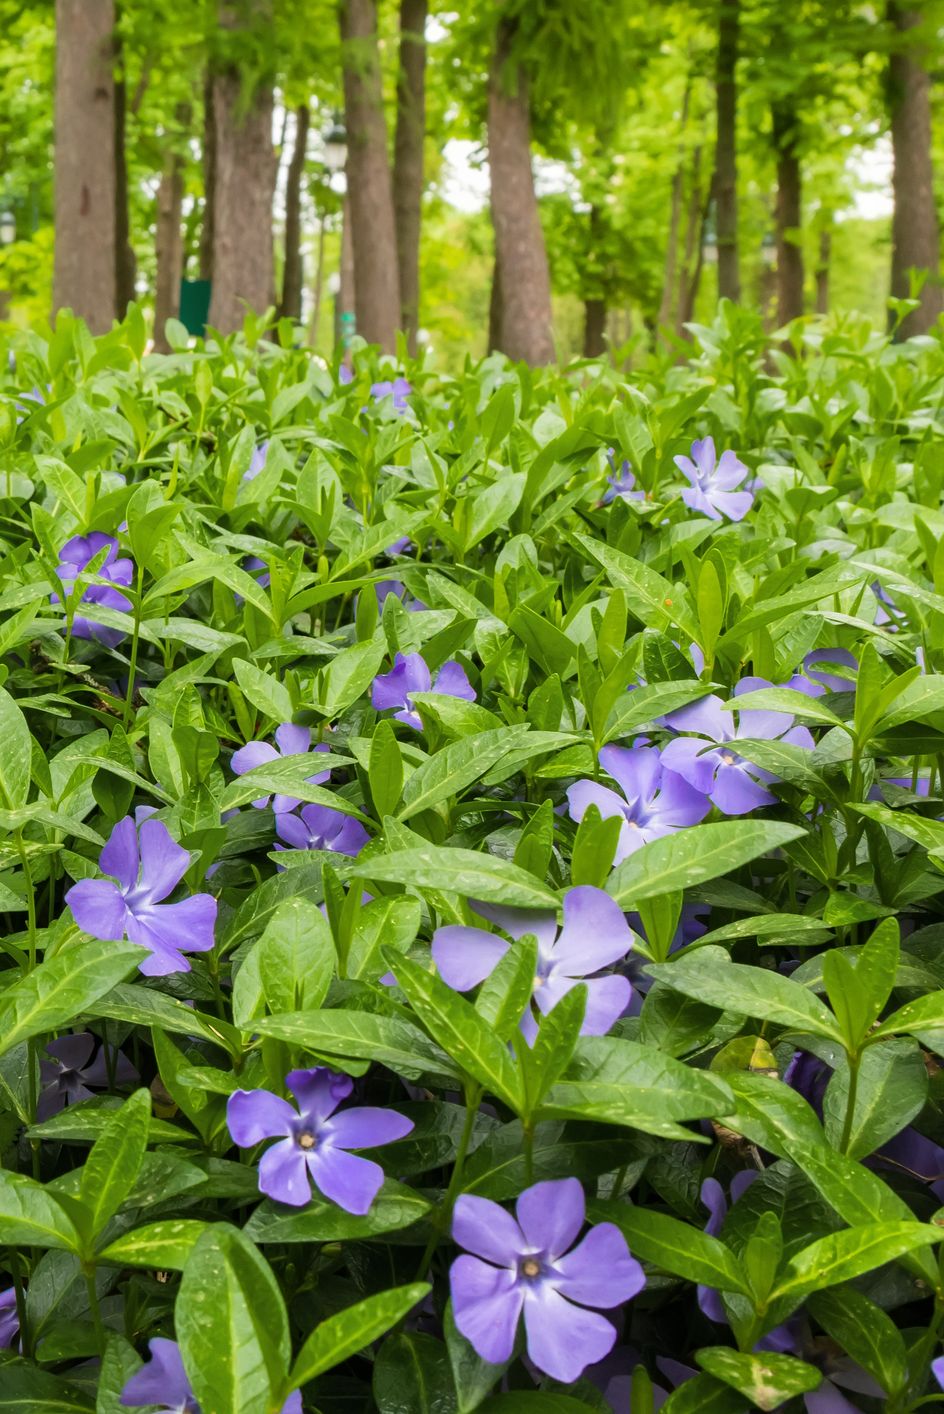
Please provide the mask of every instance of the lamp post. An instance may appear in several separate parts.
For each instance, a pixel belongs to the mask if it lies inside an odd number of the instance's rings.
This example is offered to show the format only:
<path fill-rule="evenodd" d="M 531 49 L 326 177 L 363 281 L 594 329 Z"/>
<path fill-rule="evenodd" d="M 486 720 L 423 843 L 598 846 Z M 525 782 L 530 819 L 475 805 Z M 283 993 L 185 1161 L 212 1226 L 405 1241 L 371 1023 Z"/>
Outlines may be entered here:
<path fill-rule="evenodd" d="M 16 219 L 14 214 L 9 208 L 5 208 L 0 214 L 0 246 L 6 247 L 16 242 L 17 234 Z"/>

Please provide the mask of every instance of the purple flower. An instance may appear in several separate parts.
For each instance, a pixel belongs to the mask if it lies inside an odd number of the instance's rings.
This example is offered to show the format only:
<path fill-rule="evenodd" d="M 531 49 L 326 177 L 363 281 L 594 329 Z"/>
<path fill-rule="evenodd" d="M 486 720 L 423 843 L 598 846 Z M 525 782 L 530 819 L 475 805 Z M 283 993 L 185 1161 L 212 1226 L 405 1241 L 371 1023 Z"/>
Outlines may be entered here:
<path fill-rule="evenodd" d="M 374 400 L 379 402 L 391 395 L 394 412 L 401 413 L 407 409 L 407 397 L 412 391 L 412 386 L 405 377 L 399 376 L 392 380 L 386 380 L 373 383 L 370 388 L 370 394 Z"/>
<path fill-rule="evenodd" d="M 631 1300 L 646 1284 L 641 1266 L 630 1254 L 624 1236 L 614 1224 L 602 1223 L 592 1228 L 577 1246 L 573 1246 L 585 1221 L 585 1200 L 581 1184 L 574 1178 L 539 1182 L 522 1192 L 516 1203 L 516 1218 L 493 1201 L 463 1193 L 456 1202 L 451 1233 L 457 1243 L 474 1255 L 461 1255 L 452 1264 L 449 1277 L 456 1325 L 481 1358 L 493 1364 L 504 1364 L 512 1355 L 520 1316 L 524 1315 L 528 1357 L 541 1372 L 568 1384 L 578 1379 L 585 1367 L 603 1358 L 614 1345 L 617 1332 L 609 1320 L 584 1307 L 613 1308 Z"/>
<path fill-rule="evenodd" d="M 858 661 L 849 651 L 841 648 L 813 649 L 805 655 L 802 669 L 785 684 L 788 688 L 802 692 L 811 697 L 823 696 L 826 691 L 839 692 L 855 690 L 855 683 L 847 676 L 841 676 L 823 670 L 823 665 L 830 663 L 849 668 L 854 675 L 858 670 Z"/>
<path fill-rule="evenodd" d="M 150 1359 L 125 1383 L 120 1396 L 121 1406 L 130 1408 L 155 1405 L 162 1414 L 200 1414 L 200 1406 L 195 1397 L 184 1367 L 178 1342 L 162 1337 L 154 1337 L 149 1342 Z M 281 1414 L 302 1414 L 302 1399 L 300 1391 L 294 1391 L 282 1406 Z"/>
<path fill-rule="evenodd" d="M 587 979 L 587 1005 L 581 1034 L 604 1035 L 629 1005 L 632 988 L 624 976 L 589 976 L 624 958 L 633 945 L 633 936 L 619 907 L 609 895 L 589 885 L 570 888 L 563 901 L 563 925 L 559 933 L 555 913 L 475 903 L 475 911 L 494 922 L 516 941 L 529 933 L 537 937 L 538 958 L 532 998 L 544 1015 L 576 984 Z M 511 946 L 496 934 L 464 925 L 450 925 L 437 929 L 432 940 L 432 956 L 444 981 L 456 991 L 467 991 L 486 979 Z M 538 1028 L 529 1007 L 522 1018 L 522 1029 L 529 1042 L 533 1042 Z"/>
<path fill-rule="evenodd" d="M 17 1310 L 15 1289 L 11 1287 L 0 1292 L 0 1349 L 7 1349 L 11 1348 L 19 1331 L 19 1318 Z"/>
<path fill-rule="evenodd" d="M 302 808 L 299 815 L 284 812 L 276 815 L 276 831 L 289 848 L 300 850 L 326 850 L 356 856 L 368 841 L 368 834 L 359 821 L 341 812 L 322 805 L 310 804 Z M 276 849 L 286 848 L 277 844 Z"/>
<path fill-rule="evenodd" d="M 613 474 L 607 477 L 609 488 L 602 497 L 601 505 L 607 505 L 612 503 L 614 499 L 619 498 L 624 500 L 641 501 L 645 500 L 645 491 L 641 489 L 635 489 L 635 477 L 628 460 L 622 462 L 619 472 L 616 471 L 614 452 L 610 450 L 607 455 Z"/>
<path fill-rule="evenodd" d="M 96 1038 L 89 1031 L 60 1037 L 46 1045 L 46 1054 L 53 1059 L 40 1060 L 40 1078 L 42 1087 L 37 1108 L 37 1119 L 44 1120 L 68 1105 L 92 1098 L 94 1089 L 106 1089 L 110 1085 L 104 1045 L 92 1061 Z M 132 1084 L 138 1080 L 138 1072 L 128 1059 L 119 1051 L 115 1057 L 114 1078 L 116 1085 Z"/>
<path fill-rule="evenodd" d="M 372 704 L 377 712 L 399 707 L 394 718 L 408 724 L 418 730 L 422 730 L 422 721 L 412 702 L 412 694 L 431 692 L 475 702 L 476 695 L 461 665 L 454 661 L 445 662 L 440 669 L 433 685 L 429 668 L 420 653 L 401 654 L 397 652 L 392 670 L 375 678 L 372 688 Z"/>
<path fill-rule="evenodd" d="M 243 567 L 256 581 L 263 588 L 268 588 L 271 581 L 270 573 L 265 562 L 257 556 L 249 556 L 243 562 Z M 236 601 L 242 603 L 242 596 L 234 595 Z"/>
<path fill-rule="evenodd" d="M 870 1166 L 882 1167 L 906 1174 L 928 1186 L 938 1203 L 944 1203 L 944 1148 L 909 1125 L 880 1148 L 870 1160 Z"/>
<path fill-rule="evenodd" d="M 711 1176 L 703 1181 L 700 1192 L 701 1201 L 708 1210 L 709 1216 L 703 1230 L 708 1235 L 718 1237 L 729 1210 L 729 1203 L 721 1184 Z M 728 1322 L 719 1291 L 700 1284 L 697 1288 L 698 1305 L 705 1316 L 713 1322 L 727 1324 Z M 734 1174 L 730 1182 L 730 1202 L 733 1206 L 759 1175 L 756 1170 L 745 1169 Z"/>
<path fill-rule="evenodd" d="M 416 599 L 406 604 L 407 588 L 400 580 L 391 579 L 375 582 L 375 590 L 378 606 L 382 610 L 386 598 L 391 594 L 403 601 L 406 608 L 409 612 L 426 611 L 427 605 Z"/>
<path fill-rule="evenodd" d="M 336 1113 L 338 1105 L 352 1093 L 352 1079 L 323 1067 L 289 1072 L 285 1082 L 298 1103 L 298 1112 L 284 1099 L 266 1090 L 236 1091 L 227 1102 L 227 1123 L 234 1142 L 242 1148 L 250 1148 L 270 1137 L 280 1139 L 263 1154 L 259 1166 L 259 1189 L 273 1199 L 294 1206 L 304 1206 L 312 1197 L 309 1178 L 319 1192 L 351 1214 L 366 1215 L 385 1178 L 381 1166 L 347 1151 L 383 1145 L 404 1137 L 414 1128 L 412 1121 L 391 1110 L 365 1106 Z"/>
<path fill-rule="evenodd" d="M 789 713 L 751 709 L 737 712 L 737 726 L 732 712 L 724 710 L 721 697 L 713 694 L 666 716 L 664 723 L 676 731 L 699 733 L 695 736 L 680 736 L 666 744 L 662 753 L 664 762 L 697 789 L 704 792 L 723 814 L 731 816 L 741 815 L 761 806 L 775 803 L 775 797 L 760 783 L 773 781 L 777 777 L 742 759 L 727 745 L 741 739 L 775 740 L 812 749 L 815 744 L 807 728 L 793 725 L 794 719 Z M 735 696 L 771 685 L 762 678 L 744 678 L 734 689 Z"/>
<path fill-rule="evenodd" d="M 91 532 L 87 537 L 73 536 L 60 550 L 56 574 L 67 588 L 85 569 L 88 564 L 107 547 L 105 559 L 91 583 L 83 591 L 79 603 L 90 606 L 97 605 L 119 612 L 128 612 L 132 607 L 131 600 L 114 585 L 131 586 L 134 568 L 131 558 L 119 557 L 119 543 L 117 539 L 99 532 Z M 126 635 L 123 630 L 102 625 L 93 616 L 75 613 L 72 630 L 74 638 L 94 639 L 108 647 L 116 647 Z M 50 594 L 51 603 L 61 603 L 58 593 Z"/>
<path fill-rule="evenodd" d="M 795 1051 L 784 1071 L 783 1081 L 803 1097 L 821 1119 L 823 1102 L 826 1089 L 832 1074 L 831 1068 L 812 1053 L 801 1050 Z"/>
<path fill-rule="evenodd" d="M 99 857 L 99 866 L 110 879 L 81 879 L 64 896 L 80 929 L 99 939 L 116 941 L 126 938 L 148 950 L 148 956 L 139 966 L 143 975 L 158 976 L 191 969 L 183 953 L 212 950 L 218 901 L 208 894 L 197 894 L 170 905 L 163 902 L 177 886 L 190 864 L 190 855 L 173 840 L 163 822 L 147 818 L 136 831 L 134 820 L 128 815 L 115 826 Z"/>
<path fill-rule="evenodd" d="M 944 1355 L 934 1360 L 931 1365 L 931 1371 L 939 1386 L 944 1390 Z"/>
<path fill-rule="evenodd" d="M 874 622 L 876 626 L 886 626 L 890 632 L 896 632 L 904 620 L 902 611 L 888 592 L 883 588 L 879 582 L 875 580 L 870 587 L 878 602 Z"/>
<path fill-rule="evenodd" d="M 622 797 L 611 789 L 589 780 L 578 781 L 567 790 L 570 817 L 579 823 L 591 804 L 596 805 L 604 818 L 623 816 L 614 862 L 620 863 L 644 844 L 701 821 L 711 808 L 706 795 L 691 785 L 662 761 L 658 749 L 651 747 L 624 748 L 608 745 L 600 751 L 599 762 L 622 789 Z"/>
<path fill-rule="evenodd" d="M 387 547 L 384 553 L 391 558 L 406 553 L 412 546 L 412 542 L 409 536 L 404 535 L 400 537 Z"/>
<path fill-rule="evenodd" d="M 231 767 L 235 774 L 241 775 L 256 767 L 276 761 L 281 757 L 306 754 L 311 750 L 311 733 L 309 728 L 285 723 L 277 728 L 275 734 L 276 746 L 257 740 L 251 741 L 234 753 L 231 759 Z M 295 809 L 302 801 L 288 796 L 278 794 L 274 797 L 273 808 L 277 815 Z M 307 784 L 321 784 L 328 780 L 331 773 L 329 769 L 306 778 Z M 268 805 L 271 797 L 264 796 L 253 801 L 252 806 L 261 809 Z M 329 752 L 328 744 L 320 743 L 314 747 L 315 752 Z"/>
<path fill-rule="evenodd" d="M 681 492 L 684 503 L 690 508 L 717 521 L 726 516 L 733 521 L 742 521 L 754 502 L 751 492 L 734 490 L 748 474 L 748 469 L 731 450 L 724 451 L 718 461 L 713 437 L 709 436 L 704 439 L 693 441 L 690 456 L 679 455 L 674 458 L 675 463 L 692 485 Z"/>
<path fill-rule="evenodd" d="M 341 386 L 348 386 L 354 381 L 355 375 L 353 370 L 347 363 L 342 363 L 338 372 L 338 381 Z"/>
<path fill-rule="evenodd" d="M 255 448 L 251 457 L 249 466 L 241 479 L 245 482 L 252 482 L 265 468 L 269 446 L 269 442 L 266 440 L 259 443 Z"/>

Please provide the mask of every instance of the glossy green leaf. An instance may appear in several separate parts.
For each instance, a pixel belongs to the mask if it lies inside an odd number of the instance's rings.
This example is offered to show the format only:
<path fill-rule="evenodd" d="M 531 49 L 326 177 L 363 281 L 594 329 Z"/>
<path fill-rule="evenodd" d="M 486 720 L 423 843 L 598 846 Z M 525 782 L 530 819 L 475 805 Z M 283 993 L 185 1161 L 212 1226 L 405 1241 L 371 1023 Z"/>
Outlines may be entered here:
<path fill-rule="evenodd" d="M 425 1281 L 394 1288 L 365 1299 L 325 1319 L 306 1339 L 291 1371 L 292 1386 L 299 1387 L 356 1354 L 377 1339 L 404 1317 L 427 1295 L 431 1288 Z"/>
<path fill-rule="evenodd" d="M 642 900 L 704 884 L 802 836 L 807 832 L 799 827 L 774 821 L 741 819 L 694 826 L 644 845 L 616 868 L 608 881 L 607 890 L 622 907 L 632 908 Z"/>
<path fill-rule="evenodd" d="M 100 998 L 130 973 L 143 957 L 142 950 L 134 945 L 90 939 L 84 939 L 43 961 L 31 974 L 18 980 L 0 996 L 0 1052 L 8 1051 L 22 1041 L 46 1031 L 54 1031 L 91 1009 Z"/>

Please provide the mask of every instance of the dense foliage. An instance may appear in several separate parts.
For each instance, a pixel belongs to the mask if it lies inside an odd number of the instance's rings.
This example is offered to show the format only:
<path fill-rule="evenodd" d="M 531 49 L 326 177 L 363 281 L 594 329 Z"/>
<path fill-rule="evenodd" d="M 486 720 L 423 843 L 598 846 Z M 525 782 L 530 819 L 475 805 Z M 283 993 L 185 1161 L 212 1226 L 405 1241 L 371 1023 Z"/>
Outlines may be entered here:
<path fill-rule="evenodd" d="M 559 1411 L 915 1410 L 937 1393 L 944 1297 L 936 1211 L 944 1191 L 944 550 L 941 342 L 890 343 L 863 323 L 799 325 L 792 343 L 766 348 L 757 320 L 724 303 L 686 366 L 651 363 L 630 384 L 603 362 L 537 373 L 493 357 L 450 379 L 355 348 L 352 370 L 264 340 L 256 323 L 227 341 L 147 355 L 141 313 L 97 341 L 71 319 L 14 343 L 0 383 L 0 812 L 4 964 L 0 973 L 0 1405 L 40 1411 L 170 1408 L 221 1414 L 378 1409 L 380 1414 Z"/>

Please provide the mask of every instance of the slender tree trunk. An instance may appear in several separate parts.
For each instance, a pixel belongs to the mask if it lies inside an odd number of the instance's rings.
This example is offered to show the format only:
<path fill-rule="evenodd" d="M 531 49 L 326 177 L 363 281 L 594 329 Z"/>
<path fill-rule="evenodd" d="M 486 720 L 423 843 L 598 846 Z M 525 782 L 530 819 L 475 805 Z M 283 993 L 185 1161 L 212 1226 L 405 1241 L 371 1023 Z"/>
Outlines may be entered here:
<path fill-rule="evenodd" d="M 740 298 L 740 284 L 737 231 L 737 184 L 736 129 L 737 103 L 736 74 L 739 40 L 740 0 L 719 0 L 719 13 L 716 88 L 717 136 L 716 140 L 715 189 L 717 208 L 718 282 L 719 297 L 725 297 L 737 302 Z"/>
<path fill-rule="evenodd" d="M 339 279 L 336 313 L 336 342 L 340 343 L 348 337 L 356 332 L 356 292 L 355 261 L 350 200 L 347 195 L 343 203 Z"/>
<path fill-rule="evenodd" d="M 274 303 L 272 212 L 277 166 L 272 140 L 273 95 L 270 81 L 259 79 L 252 95 L 246 95 L 241 67 L 229 61 L 213 75 L 213 109 L 215 129 L 213 244 L 212 256 L 213 284 L 208 323 L 225 335 L 242 327 L 245 304 L 259 314 Z M 250 11 L 241 7 L 241 23 L 253 24 L 262 36 L 271 22 L 268 0 L 254 0 Z M 220 24 L 225 30 L 238 28 L 234 12 L 224 7 L 220 12 Z"/>
<path fill-rule="evenodd" d="M 108 331 L 116 314 L 115 145 L 114 87 L 112 71 L 114 12 L 112 0 L 56 0 L 55 187 L 55 244 L 53 305 L 56 310 L 67 307 L 84 319 L 94 334 Z"/>
<path fill-rule="evenodd" d="M 820 230 L 818 248 L 818 258 L 816 272 L 816 313 L 826 315 L 829 309 L 829 289 L 832 246 L 832 213 L 827 213 L 826 222 Z"/>
<path fill-rule="evenodd" d="M 168 352 L 169 348 L 165 334 L 165 324 L 168 319 L 177 315 L 179 308 L 179 290 L 183 267 L 182 205 L 184 192 L 184 160 L 179 152 L 171 150 L 166 154 L 157 198 L 155 311 L 154 316 L 154 344 L 157 352 Z M 181 105 L 176 114 L 183 127 L 189 125 L 191 111 L 188 105 Z"/>
<path fill-rule="evenodd" d="M 216 136 L 213 105 L 213 71 L 208 67 L 204 78 L 203 171 L 204 194 L 203 213 L 200 237 L 199 258 L 200 277 L 206 280 L 213 279 L 213 247 L 216 157 Z"/>
<path fill-rule="evenodd" d="M 677 311 L 676 330 L 679 337 L 684 337 L 684 322 L 691 317 L 688 296 L 700 247 L 700 235 L 702 227 L 704 204 L 701 175 L 702 159 L 702 145 L 693 150 L 687 206 L 683 264 L 678 276 L 675 306 Z"/>
<path fill-rule="evenodd" d="M 704 236 L 713 195 L 713 186 L 709 186 L 708 192 L 703 199 L 698 221 L 696 256 L 694 268 L 686 289 L 683 293 L 679 325 L 680 330 L 684 330 L 684 325 L 692 320 L 704 266 Z"/>
<path fill-rule="evenodd" d="M 900 37 L 900 46 L 889 56 L 888 91 L 894 153 L 891 294 L 899 299 L 910 296 L 910 270 L 926 271 L 928 277 L 918 296 L 919 306 L 901 322 L 895 337 L 904 338 L 930 330 L 944 307 L 940 279 L 939 230 L 934 198 L 931 146 L 930 78 L 910 33 L 921 23 L 922 15 L 919 8 L 909 8 L 898 0 L 888 0 L 888 17 Z"/>
<path fill-rule="evenodd" d="M 488 91 L 488 139 L 491 182 L 491 208 L 497 255 L 501 270 L 502 313 L 501 320 L 502 350 L 511 358 L 535 365 L 550 363 L 554 357 L 549 269 L 531 168 L 531 131 L 528 81 L 522 65 L 513 60 L 514 23 L 502 17 L 498 25 Z"/>
<path fill-rule="evenodd" d="M 590 358 L 601 357 L 605 352 L 605 337 L 607 309 L 605 299 L 591 298 L 584 301 L 585 313 L 584 336 L 584 356 Z"/>
<path fill-rule="evenodd" d="M 415 356 L 420 294 L 419 257 L 422 197 L 424 185 L 425 103 L 425 77 L 426 55 L 425 29 L 428 5 L 427 0 L 400 0 L 400 36 L 394 171 L 394 193 L 402 328 L 406 334 L 410 354 Z"/>
<path fill-rule="evenodd" d="M 487 350 L 489 354 L 502 349 L 502 304 L 501 271 L 497 251 L 493 261 L 492 277 L 490 291 L 488 337 Z"/>
<path fill-rule="evenodd" d="M 666 251 L 664 282 L 657 323 L 660 329 L 667 329 L 671 325 L 676 291 L 676 279 L 686 150 L 685 139 L 690 98 L 690 78 L 685 87 L 681 112 L 679 154 L 671 186 L 670 217 Z"/>
<path fill-rule="evenodd" d="M 358 331 L 369 343 L 378 344 L 384 352 L 395 353 L 400 311 L 396 226 L 377 36 L 377 0 L 340 0 L 343 70 L 348 149 L 347 172 L 355 273 L 355 303 Z"/>
<path fill-rule="evenodd" d="M 307 105 L 300 105 L 296 111 L 296 127 L 294 147 L 287 175 L 286 190 L 285 243 L 282 296 L 279 315 L 297 321 L 301 319 L 303 274 L 301 248 L 301 202 L 302 184 L 305 170 L 307 142 L 310 123 L 310 114 Z"/>
<path fill-rule="evenodd" d="M 136 256 L 131 242 L 126 141 L 127 93 L 123 45 L 119 32 L 116 27 L 113 46 L 114 101 L 115 214 L 116 300 L 117 318 L 123 318 L 136 295 Z"/>
<path fill-rule="evenodd" d="M 312 347 L 317 347 L 324 281 L 324 270 L 326 235 L 326 217 L 322 213 L 319 220 L 317 252 L 314 278 L 312 288 L 312 310 L 309 328 L 309 342 Z"/>
<path fill-rule="evenodd" d="M 776 238 L 777 244 L 777 322 L 781 327 L 804 313 L 804 273 L 802 247 L 799 242 L 799 233 L 802 221 L 801 172 L 796 143 L 796 125 L 793 113 L 784 107 L 776 106 L 773 111 L 773 136 L 777 159 Z"/>

